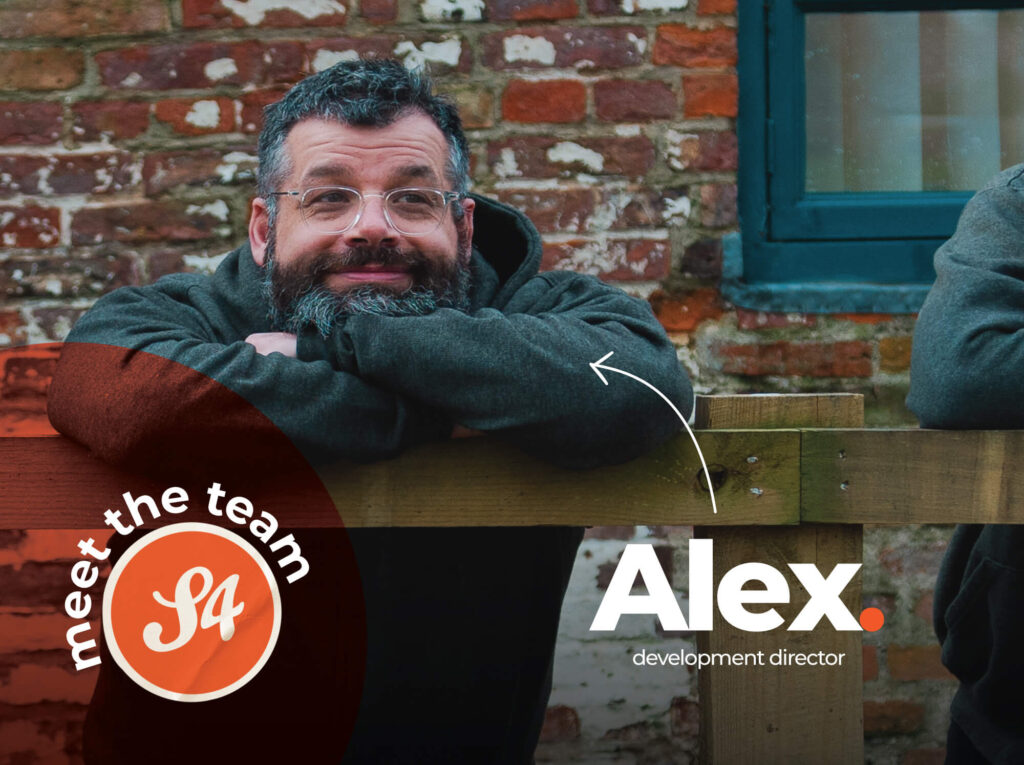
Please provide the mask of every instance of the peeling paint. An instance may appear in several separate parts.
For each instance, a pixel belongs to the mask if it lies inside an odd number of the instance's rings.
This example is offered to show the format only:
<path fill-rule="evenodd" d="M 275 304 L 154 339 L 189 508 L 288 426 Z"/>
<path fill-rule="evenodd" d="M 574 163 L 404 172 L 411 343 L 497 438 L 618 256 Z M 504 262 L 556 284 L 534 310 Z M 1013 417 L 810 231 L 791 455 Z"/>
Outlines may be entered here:
<path fill-rule="evenodd" d="M 358 52 L 354 50 L 334 51 L 322 49 L 316 53 L 312 63 L 312 67 L 315 72 L 320 72 L 325 70 L 338 63 L 348 61 L 357 61 L 360 57 Z"/>
<path fill-rule="evenodd" d="M 494 166 L 494 170 L 497 175 L 504 178 L 512 176 L 520 176 L 521 172 L 518 167 L 514 150 L 510 148 L 503 148 L 500 153 L 500 157 Z"/>
<path fill-rule="evenodd" d="M 683 144 L 690 141 L 698 140 L 699 137 L 695 134 L 689 133 L 683 133 L 670 128 L 665 133 L 665 142 L 666 140 L 665 152 L 667 159 L 667 163 L 672 169 L 679 170 L 684 170 L 688 168 L 689 164 L 683 153 Z"/>
<path fill-rule="evenodd" d="M 599 172 L 603 171 L 604 157 L 599 153 L 573 142 L 560 142 L 548 150 L 546 156 L 549 161 L 567 164 L 580 163 L 590 171 Z"/>
<path fill-rule="evenodd" d="M 424 0 L 420 5 L 422 17 L 426 21 L 482 21 L 485 4 L 483 0 Z"/>
<path fill-rule="evenodd" d="M 217 81 L 229 77 L 238 73 L 237 63 L 231 58 L 219 58 L 211 61 L 204 66 L 204 73 L 207 78 L 212 81 Z"/>
<path fill-rule="evenodd" d="M 687 220 L 691 214 L 692 208 L 691 200 L 687 197 L 683 196 L 676 198 L 666 198 L 664 217 L 666 221 L 675 221 L 678 219 Z"/>
<path fill-rule="evenodd" d="M 556 51 L 552 42 L 544 37 L 533 37 L 525 35 L 512 35 L 503 40 L 504 59 L 508 62 L 526 61 L 549 65 L 554 65 L 556 58 Z"/>
<path fill-rule="evenodd" d="M 627 34 L 627 39 L 632 43 L 639 54 L 643 55 L 647 48 L 647 39 L 636 35 L 631 32 Z"/>
<path fill-rule="evenodd" d="M 207 214 L 221 221 L 226 221 L 229 213 L 229 209 L 226 203 L 222 200 L 218 200 L 204 205 L 189 205 L 186 209 L 186 214 L 190 215 L 197 214 Z"/>
<path fill-rule="evenodd" d="M 688 0 L 622 0 L 622 12 L 629 14 L 645 11 L 669 11 L 685 9 L 688 5 Z"/>
<path fill-rule="evenodd" d="M 48 293 L 55 296 L 60 296 L 63 291 L 62 283 L 56 279 L 50 279 L 45 282 L 43 286 Z"/>
<path fill-rule="evenodd" d="M 256 156 L 243 152 L 230 152 L 223 157 L 223 163 L 217 166 L 215 170 L 219 177 L 222 183 L 229 183 L 235 180 L 239 175 L 239 165 L 245 163 L 256 163 L 258 160 Z M 251 171 L 242 171 L 251 175 Z"/>
<path fill-rule="evenodd" d="M 617 136 L 626 137 L 635 137 L 641 135 L 641 129 L 639 125 L 631 124 L 625 124 L 621 125 L 616 125 L 614 131 Z"/>
<path fill-rule="evenodd" d="M 405 67 L 411 70 L 421 68 L 428 62 L 442 63 L 451 66 L 457 66 L 461 53 L 461 40 L 457 38 L 448 38 L 438 43 L 426 41 L 419 49 L 412 41 L 400 41 L 393 50 L 394 55 L 402 59 Z"/>
<path fill-rule="evenodd" d="M 217 101 L 211 100 L 202 100 L 194 103 L 191 109 L 184 119 L 188 123 L 198 128 L 213 128 L 217 127 L 220 121 L 220 107 Z"/>
<path fill-rule="evenodd" d="M 0 228 L 5 227 L 13 221 L 16 217 L 15 213 L 11 212 L 4 212 L 0 214 Z"/>
<path fill-rule="evenodd" d="M 142 82 L 142 76 L 136 72 L 132 72 L 123 79 L 120 84 L 123 87 L 134 87 Z"/>
<path fill-rule="evenodd" d="M 308 20 L 327 15 L 346 14 L 346 8 L 333 0 L 220 0 L 223 6 L 251 26 L 256 26 L 263 22 L 268 13 L 279 10 L 288 10 L 298 14 Z"/>

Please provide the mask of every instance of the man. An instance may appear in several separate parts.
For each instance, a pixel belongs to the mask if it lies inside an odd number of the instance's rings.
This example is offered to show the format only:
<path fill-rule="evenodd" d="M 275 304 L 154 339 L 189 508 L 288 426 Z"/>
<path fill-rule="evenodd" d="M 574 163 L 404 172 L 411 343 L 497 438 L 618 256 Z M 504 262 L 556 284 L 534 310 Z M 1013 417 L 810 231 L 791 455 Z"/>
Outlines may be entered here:
<path fill-rule="evenodd" d="M 961 428 L 1024 428 L 1024 164 L 1003 171 L 967 204 L 953 237 L 934 256 L 937 279 L 922 308 L 915 330 L 909 404 L 924 427 Z M 1024 763 L 1024 657 L 1024 527 L 1003 525 L 957 527 L 946 554 L 935 591 L 935 627 L 942 646 L 942 661 L 961 682 L 951 708 L 947 763 Z"/>
<path fill-rule="evenodd" d="M 259 196 L 252 205 L 248 243 L 228 255 L 211 277 L 177 274 L 148 287 L 120 289 L 98 302 L 73 329 L 51 391 L 50 417 L 59 429 L 115 463 L 182 468 L 231 459 L 239 450 L 257 454 L 262 473 L 276 470 L 260 419 L 243 413 L 236 394 L 264 414 L 312 462 L 383 459 L 416 445 L 475 432 L 488 433 L 548 462 L 580 468 L 625 461 L 666 440 L 679 427 L 657 399 L 630 386 L 604 386 L 587 365 L 613 350 L 617 363 L 649 380 L 686 410 L 693 394 L 670 345 L 647 304 L 579 273 L 538 273 L 542 245 L 533 225 L 511 207 L 468 193 L 468 148 L 454 106 L 432 94 L 428 80 L 391 61 L 345 62 L 300 83 L 268 111 L 259 142 Z M 366 674 L 350 741 L 341 741 L 346 762 L 522 763 L 532 761 L 548 695 L 559 610 L 582 530 L 551 527 L 494 529 L 382 529 L 349 531 L 365 601 Z M 280 694 L 221 699 L 215 716 L 197 704 L 154 703 L 105 660 L 85 735 L 97 761 L 152 761 L 152 717 L 173 715 L 176 730 L 199 730 L 202 740 L 164 737 L 159 756 L 175 762 L 215 757 L 217 726 L 264 723 L 249 756 L 265 762 L 292 746 L 301 762 L 338 761 L 330 744 L 348 733 L 330 722 L 332 693 Z M 305 654 L 307 674 L 325 673 L 324 688 L 338 688 L 317 654 L 340 650 L 328 644 L 276 650 L 265 672 L 287 684 L 303 669 L 295 654 Z M 167 365 L 152 371 L 142 357 L 168 360 L 209 377 L 181 386 Z M 310 571 L 332 569 L 331 532 L 319 531 Z M 327 711 L 326 722 L 304 725 L 301 739 L 274 722 L 278 715 L 317 716 Z M 169 431 L 188 446 L 168 448 Z M 240 760 L 237 749 L 225 745 L 222 755 Z M 273 675 L 279 660 L 294 669 Z M 302 610 L 285 601 L 285 615 Z"/>

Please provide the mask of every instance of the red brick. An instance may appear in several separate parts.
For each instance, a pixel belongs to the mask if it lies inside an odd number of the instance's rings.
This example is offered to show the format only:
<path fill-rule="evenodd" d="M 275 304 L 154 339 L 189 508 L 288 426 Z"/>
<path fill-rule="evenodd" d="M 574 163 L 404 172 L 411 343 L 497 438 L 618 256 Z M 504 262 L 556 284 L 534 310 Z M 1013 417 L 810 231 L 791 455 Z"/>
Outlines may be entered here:
<path fill-rule="evenodd" d="M 45 192 L 48 187 L 54 194 L 98 194 L 116 192 L 131 188 L 133 184 L 134 168 L 132 155 L 122 152 L 85 155 L 56 155 L 48 158 L 48 174 L 39 190 L 31 193 Z"/>
<path fill-rule="evenodd" d="M 0 274 L 0 293 L 8 297 L 31 298 L 65 298 L 98 296 L 118 287 L 138 283 L 138 273 L 134 257 L 129 254 L 83 257 L 62 257 L 52 256 L 28 258 L 9 258 L 5 263 L 5 269 Z"/>
<path fill-rule="evenodd" d="M 904 753 L 900 761 L 900 765 L 944 765 L 946 762 L 946 748 L 923 748 L 910 750 Z"/>
<path fill-rule="evenodd" d="M 6 0 L 0 7 L 0 28 L 7 39 L 37 36 L 71 38 L 113 34 L 132 34 L 170 31 L 170 19 L 166 4 L 160 0 L 117 0 L 101 3 L 84 3 L 79 0 Z"/>
<path fill-rule="evenodd" d="M 270 104 L 279 101 L 286 92 L 287 88 L 277 88 L 273 89 L 253 91 L 242 96 L 241 101 L 241 129 L 242 133 L 257 134 L 262 128 L 265 108 Z"/>
<path fill-rule="evenodd" d="M 911 681 L 926 679 L 952 679 L 952 676 L 941 663 L 941 648 L 938 644 L 923 646 L 903 646 L 889 645 L 887 652 L 887 662 L 890 673 L 894 679 Z"/>
<path fill-rule="evenodd" d="M 884 372 L 903 372 L 909 370 L 911 357 L 912 339 L 909 335 L 901 337 L 887 337 L 879 339 L 880 370 Z"/>
<path fill-rule="evenodd" d="M 914 614 L 931 626 L 933 620 L 934 591 L 927 591 L 921 595 L 914 609 Z"/>
<path fill-rule="evenodd" d="M 914 702 L 902 700 L 890 700 L 888 701 L 865 701 L 863 706 L 864 712 L 864 731 L 866 736 L 902 734 L 915 732 L 921 728 L 924 718 L 924 707 Z"/>
<path fill-rule="evenodd" d="M 65 633 L 70 623 L 65 613 L 46 613 L 44 614 L 0 614 L 0 653 L 9 653 L 42 650 L 58 650 L 66 648 Z M 73 543 L 69 550 L 74 551 Z"/>
<path fill-rule="evenodd" d="M 673 737 L 694 741 L 698 739 L 700 724 L 700 707 L 698 702 L 682 697 L 676 697 L 671 700 L 669 712 L 670 730 Z"/>
<path fill-rule="evenodd" d="M 146 193 L 149 197 L 180 186 L 198 186 L 203 187 L 254 182 L 256 165 L 255 149 L 250 147 L 238 149 L 197 149 L 189 151 L 157 152 L 146 157 L 143 167 L 143 176 Z"/>
<path fill-rule="evenodd" d="M 221 236 L 219 229 L 225 223 L 203 206 L 169 201 L 84 208 L 75 213 L 72 222 L 72 243 L 83 245 L 114 241 L 134 243 L 176 241 L 192 241 Z"/>
<path fill-rule="evenodd" d="M 504 118 L 511 121 L 527 123 L 569 123 L 582 121 L 585 115 L 586 101 L 586 90 L 583 83 L 575 80 L 550 80 L 538 81 L 512 80 L 507 86 L 502 97 L 502 111 Z"/>
<path fill-rule="evenodd" d="M 72 135 L 81 142 L 99 141 L 105 138 L 120 140 L 135 138 L 147 131 L 149 124 L 150 104 L 142 102 L 122 101 L 78 102 L 72 106 L 73 117 Z"/>
<path fill-rule="evenodd" d="M 737 307 L 737 325 L 739 329 L 745 330 L 776 329 L 795 327 L 815 327 L 818 319 L 812 314 L 791 314 L 756 311 Z"/>
<path fill-rule="evenodd" d="M 155 90 L 180 88 L 203 89 L 224 85 L 245 86 L 263 86 L 297 81 L 303 75 L 305 60 L 304 46 L 300 43 L 283 41 L 261 42 L 250 41 L 239 43 L 204 42 L 188 45 L 171 44 L 104 51 L 96 55 L 103 85 L 113 88 Z"/>
<path fill-rule="evenodd" d="M 589 188 L 500 190 L 496 195 L 498 199 L 524 212 L 531 220 L 541 233 L 553 233 L 566 232 L 579 233 L 586 230 L 589 217 L 593 213 L 596 201 L 594 190 Z"/>
<path fill-rule="evenodd" d="M 34 323 L 41 331 L 48 341 L 63 341 L 70 329 L 85 311 L 85 308 L 73 308 L 65 306 L 58 307 L 34 307 L 29 310 Z"/>
<path fill-rule="evenodd" d="M 708 67 L 715 68 L 735 66 L 737 59 L 736 34 L 735 29 L 722 26 L 706 29 L 699 29 L 679 24 L 670 24 L 658 26 L 653 52 L 653 63 L 657 65 L 673 65 L 691 68 Z"/>
<path fill-rule="evenodd" d="M 345 25 L 348 15 L 345 3 L 334 0 L 333 4 L 339 6 L 340 10 L 335 10 L 324 4 L 317 7 L 325 7 L 325 11 L 309 18 L 306 14 L 284 8 L 280 8 L 264 12 L 252 11 L 260 3 L 247 3 L 251 16 L 235 13 L 219 0 L 182 0 L 183 25 L 187 28 L 234 28 L 251 27 L 274 28 L 327 26 L 338 27 Z"/>
<path fill-rule="evenodd" d="M 607 731 L 602 735 L 601 739 L 623 742 L 630 744 L 643 744 L 648 743 L 657 736 L 652 723 L 645 721 L 641 721 L 617 728 L 611 729 Z"/>
<path fill-rule="evenodd" d="M 701 239 L 686 247 L 680 265 L 680 270 L 683 276 L 706 280 L 721 279 L 722 259 L 722 245 L 720 239 Z"/>
<path fill-rule="evenodd" d="M 0 107 L 0 144 L 11 145 L 41 145 L 55 143 L 60 137 L 62 118 L 62 107 L 55 103 L 33 103 L 1 102 Z"/>
<path fill-rule="evenodd" d="M 475 83 L 472 87 L 465 87 L 445 88 L 444 92 L 454 99 L 458 108 L 464 129 L 474 129 L 492 127 L 494 123 L 493 111 L 494 101 L 493 95 L 489 90 Z"/>
<path fill-rule="evenodd" d="M 698 4 L 697 11 L 699 15 L 711 15 L 715 14 L 728 15 L 732 15 L 736 13 L 736 0 L 698 0 Z"/>
<path fill-rule="evenodd" d="M 578 16 L 579 10 L 576 0 L 486 0 L 487 16 L 490 21 L 513 21 L 552 20 L 572 18 Z"/>
<path fill-rule="evenodd" d="M 685 221 L 688 216 L 690 204 L 688 199 L 689 189 L 684 188 L 640 189 L 621 190 L 617 189 L 603 189 L 599 194 L 597 216 L 603 221 L 609 221 L 607 228 L 614 230 L 664 226 Z"/>
<path fill-rule="evenodd" d="M 570 142 L 560 142 L 556 138 L 545 136 L 521 136 L 487 144 L 488 163 L 492 171 L 503 176 L 540 178 L 567 177 L 581 172 L 594 175 L 624 175 L 632 177 L 641 177 L 653 167 L 655 158 L 654 146 L 649 139 L 643 136 L 624 138 L 582 138 Z M 600 166 L 581 160 L 560 160 L 556 147 L 565 143 L 600 154 Z M 514 173 L 508 165 L 509 156 L 515 163 Z"/>
<path fill-rule="evenodd" d="M 540 741 L 548 743 L 553 742 L 574 740 L 579 738 L 581 734 L 580 720 L 577 711 L 571 707 L 562 704 L 546 708 L 545 716 L 540 736 Z"/>
<path fill-rule="evenodd" d="M 864 325 L 875 325 L 891 321 L 893 317 L 892 314 L 868 313 L 838 313 L 833 315 L 832 318 L 836 319 Z"/>
<path fill-rule="evenodd" d="M 908 574 L 936 575 L 947 546 L 945 542 L 928 542 L 916 546 L 895 548 L 885 547 L 879 553 L 879 562 L 890 573 L 897 576 Z"/>
<path fill-rule="evenodd" d="M 618 15 L 622 13 L 621 4 L 621 0 L 587 0 L 588 13 L 592 16 L 597 16 Z"/>
<path fill-rule="evenodd" d="M 331 56 L 330 54 L 358 55 L 363 58 L 373 58 L 390 57 L 405 60 L 416 51 L 422 51 L 424 44 L 450 43 L 451 35 L 377 35 L 370 36 L 322 39 L 309 42 L 306 47 L 307 55 L 312 71 L 321 71 L 339 60 L 337 55 Z M 472 66 L 472 47 L 464 38 L 457 38 L 460 44 L 460 53 L 458 61 L 454 65 L 438 60 L 430 60 L 429 63 L 432 74 L 440 75 L 456 72 L 468 73 Z"/>
<path fill-rule="evenodd" d="M 214 133 L 234 132 L 236 126 L 234 101 L 226 98 L 209 98 L 205 99 L 170 99 L 157 103 L 154 112 L 157 119 L 171 126 L 175 132 L 185 135 L 204 135 Z"/>
<path fill-rule="evenodd" d="M 664 328 L 669 332 L 694 331 L 704 320 L 717 319 L 723 314 L 723 308 L 718 290 L 708 288 L 701 288 L 689 292 L 670 295 L 660 290 L 654 292 L 649 299 L 656 316 Z"/>
<path fill-rule="evenodd" d="M 483 42 L 483 62 L 492 69 L 525 68 L 573 67 L 580 71 L 619 68 L 643 64 L 646 44 L 646 32 L 643 27 L 629 26 L 625 27 L 593 27 L 571 28 L 535 27 L 518 28 L 485 36 Z M 531 59 L 509 60 L 506 55 L 505 42 L 509 37 L 545 38 L 554 49 L 555 58 L 553 63 Z"/>
<path fill-rule="evenodd" d="M 0 247 L 6 248 L 11 247 L 41 249 L 51 248 L 60 244 L 60 210 L 33 206 L 28 207 L 0 207 Z M 9 266 L 9 260 L 4 266 Z"/>
<path fill-rule="evenodd" d="M 686 75 L 682 80 L 684 98 L 683 109 L 684 117 L 691 118 L 706 116 L 735 117 L 737 113 L 738 95 L 738 83 L 735 75 L 726 73 Z"/>
<path fill-rule="evenodd" d="M 831 343 L 799 343 L 780 341 L 772 343 L 745 345 L 722 344 L 716 350 L 721 360 L 722 371 L 728 374 L 751 376 L 777 375 L 788 376 L 829 377 L 868 377 L 872 375 L 871 354 L 871 344 L 861 341 L 854 341 Z"/>
<path fill-rule="evenodd" d="M 737 187 L 733 184 L 708 184 L 702 186 L 700 190 L 701 210 L 701 224 L 708 227 L 722 227 L 734 225 L 737 221 Z"/>
<path fill-rule="evenodd" d="M 546 244 L 543 249 L 542 268 L 546 270 L 559 269 L 593 274 L 610 281 L 633 281 L 656 280 L 667 278 L 670 266 L 670 245 L 668 241 L 643 239 L 637 240 L 584 240 L 580 239 L 562 243 Z"/>
<path fill-rule="evenodd" d="M 678 144 L 669 148 L 669 164 L 673 169 L 684 170 L 719 171 L 738 169 L 738 141 L 734 131 L 704 131 L 683 136 Z"/>
<path fill-rule="evenodd" d="M 25 322 L 20 312 L 16 310 L 0 310 L 0 347 L 14 346 L 24 344 L 27 338 Z M 0 399 L 4 398 L 5 392 L 0 390 Z"/>
<path fill-rule="evenodd" d="M 879 667 L 877 647 L 872 645 L 864 645 L 862 648 L 862 675 L 864 683 L 878 679 Z"/>
<path fill-rule="evenodd" d="M 81 52 L 73 49 L 57 48 L 0 51 L 0 90 L 41 91 L 68 89 L 80 83 L 84 75 L 84 58 Z"/>
<path fill-rule="evenodd" d="M 590 527 L 585 530 L 584 539 L 615 540 L 623 541 L 632 539 L 636 533 L 636 526 L 598 526 L 596 527 Z"/>
<path fill-rule="evenodd" d="M 4 354 L 2 387 L 4 399 L 45 398 L 57 361 L 57 354 L 51 349 L 40 350 L 40 345 L 36 344 L 27 349 L 19 349 L 12 354 Z M 48 535 L 63 532 L 37 531 L 27 531 L 18 540 L 19 557 L 17 564 L 22 565 L 29 560 L 53 560 L 33 553 L 26 548 L 38 547 L 35 543 L 40 539 L 39 535 Z"/>
<path fill-rule="evenodd" d="M 594 84 L 595 111 L 599 119 L 607 121 L 626 122 L 642 122 L 675 117 L 678 106 L 676 96 L 667 84 L 655 81 L 616 80 L 602 80 Z"/>
<path fill-rule="evenodd" d="M 360 15 L 372 24 L 384 24 L 394 21 L 397 17 L 397 0 L 362 0 L 360 4 Z"/>
<path fill-rule="evenodd" d="M 0 703 L 19 705 L 23 705 L 48 701 L 60 701 L 85 704 L 91 699 L 96 679 L 94 672 L 77 672 L 65 667 L 50 667 L 31 664 L 20 664 L 11 670 L 6 680 L 0 687 Z"/>
<path fill-rule="evenodd" d="M 39 189 L 39 179 L 42 173 L 49 164 L 48 157 L 37 155 L 0 155 L 0 178 L 4 179 L 0 186 L 0 198 L 9 197 L 20 194 L 37 194 Z"/>

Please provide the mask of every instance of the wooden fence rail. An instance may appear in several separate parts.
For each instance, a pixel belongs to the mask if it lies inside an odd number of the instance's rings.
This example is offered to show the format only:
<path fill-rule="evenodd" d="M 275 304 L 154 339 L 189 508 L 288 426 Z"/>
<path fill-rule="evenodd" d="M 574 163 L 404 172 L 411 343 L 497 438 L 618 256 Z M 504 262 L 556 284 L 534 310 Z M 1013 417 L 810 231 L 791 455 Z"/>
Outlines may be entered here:
<path fill-rule="evenodd" d="M 705 397 L 698 400 L 697 433 L 716 491 L 718 514 L 712 514 L 707 485 L 695 449 L 685 433 L 650 455 L 624 465 L 589 471 L 553 469 L 487 438 L 456 440 L 413 451 L 399 459 L 364 466 L 340 465 L 320 474 L 346 526 L 695 525 L 695 535 L 714 539 L 714 581 L 738 563 L 760 560 L 787 573 L 792 601 L 778 609 L 788 624 L 807 600 L 807 594 L 786 569 L 786 562 L 815 563 L 826 575 L 836 563 L 862 562 L 862 524 L 1024 522 L 1024 470 L 1014 470 L 1014 455 L 1022 453 L 1024 431 L 863 430 L 863 400 L 858 394 Z M 723 672 L 705 671 L 700 676 L 702 757 L 713 763 L 859 763 L 863 761 L 861 632 L 836 632 L 827 621 L 812 632 L 747 633 L 734 629 L 717 614 L 713 630 L 697 634 L 701 652 L 787 651 L 844 653 L 844 666 L 789 672 L 770 666 Z M 112 469 L 62 437 L 0 439 L 0 528 L 98 528 L 102 511 L 124 491 L 154 491 L 152 482 Z M 305 513 L 298 495 L 288 526 L 323 526 L 323 517 Z M 856 616 L 861 600 L 859 578 L 844 591 L 843 600 Z"/>

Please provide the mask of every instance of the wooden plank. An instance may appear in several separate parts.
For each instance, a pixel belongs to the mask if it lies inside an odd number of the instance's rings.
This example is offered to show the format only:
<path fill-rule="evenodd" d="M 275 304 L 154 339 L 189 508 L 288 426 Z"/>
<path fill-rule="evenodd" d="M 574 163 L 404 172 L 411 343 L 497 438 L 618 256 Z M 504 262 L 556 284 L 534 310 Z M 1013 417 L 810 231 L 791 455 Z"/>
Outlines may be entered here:
<path fill-rule="evenodd" d="M 715 477 L 720 513 L 713 517 L 708 493 L 699 480 L 701 470 L 696 451 L 685 433 L 649 455 L 625 464 L 587 471 L 562 470 L 542 463 L 490 438 L 452 440 L 413 450 L 400 458 L 368 465 L 337 465 L 321 472 L 321 478 L 348 527 L 578 525 L 796 524 L 799 517 L 799 432 L 763 432 L 720 432 L 699 434 L 700 444 Z M 102 523 L 103 511 L 119 502 L 123 492 L 156 494 L 168 487 L 106 466 L 67 439 L 51 438 L 0 438 L 0 528 L 94 528 Z M 310 508 L 323 507 L 311 490 L 299 494 L 294 482 L 271 488 L 268 502 L 277 507 L 288 505 L 286 524 L 293 527 L 332 525 L 336 521 Z"/>
<path fill-rule="evenodd" d="M 826 619 L 810 632 L 789 632 L 784 626 L 761 634 L 741 631 L 724 621 L 716 609 L 712 632 L 698 633 L 698 650 L 703 653 L 753 653 L 768 657 L 794 652 L 842 655 L 842 667 L 791 667 L 767 666 L 713 667 L 698 675 L 701 709 L 701 761 L 718 765 L 790 765 L 796 763 L 854 764 L 863 762 L 862 662 L 861 632 L 837 632 Z M 726 571 L 744 562 L 765 562 L 785 574 L 791 593 L 790 603 L 777 607 L 788 625 L 809 598 L 786 563 L 815 563 L 826 577 L 836 563 L 856 563 L 862 561 L 862 527 L 803 524 L 799 528 L 721 527 L 697 527 L 694 535 L 714 540 L 714 576 L 715 588 Z M 794 414 L 786 412 L 789 396 L 767 396 L 752 404 L 747 397 L 734 397 L 734 408 L 723 398 L 708 410 L 723 427 L 756 427 L 762 415 L 768 422 L 819 427 L 863 424 L 862 399 L 844 396 L 831 403 L 828 395 L 814 395 L 794 402 Z M 860 614 L 861 581 L 859 575 L 844 589 L 843 600 L 854 615 Z"/>
<path fill-rule="evenodd" d="M 699 428 L 718 429 L 754 428 L 763 429 L 816 427 L 856 428 L 863 423 L 863 394 L 743 394 L 731 395 L 699 396 L 697 402 L 695 420 Z"/>
<path fill-rule="evenodd" d="M 1024 472 L 1019 464 L 1024 451 L 1024 431 L 951 431 L 895 429 L 864 431 L 849 430 L 804 432 L 802 439 L 801 503 L 803 519 L 826 523 L 914 524 L 919 523 L 1024 523 Z"/>

